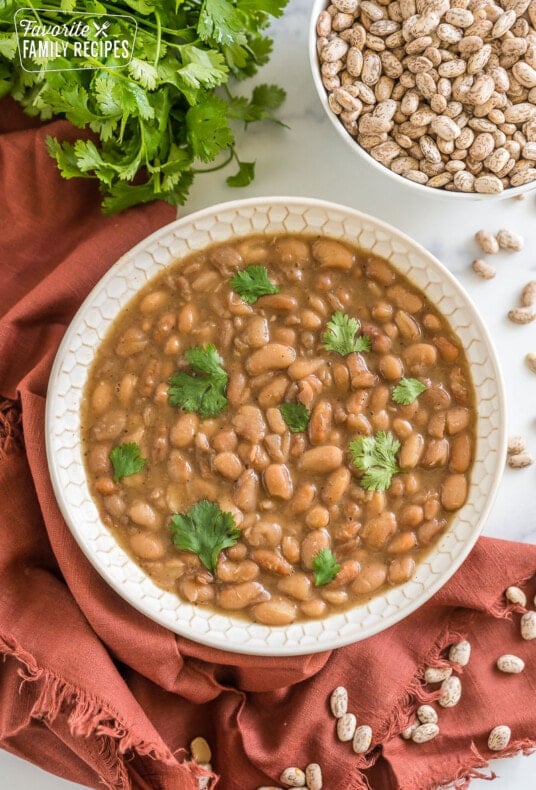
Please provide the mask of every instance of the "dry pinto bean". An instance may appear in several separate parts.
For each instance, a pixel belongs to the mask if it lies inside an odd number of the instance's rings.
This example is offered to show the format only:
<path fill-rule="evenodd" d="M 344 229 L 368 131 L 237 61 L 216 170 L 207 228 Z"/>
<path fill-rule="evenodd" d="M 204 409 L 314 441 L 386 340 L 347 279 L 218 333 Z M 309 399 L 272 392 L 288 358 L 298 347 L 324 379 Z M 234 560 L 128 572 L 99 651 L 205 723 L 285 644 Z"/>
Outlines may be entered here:
<path fill-rule="evenodd" d="M 460 666 L 466 666 L 469 662 L 471 651 L 471 645 L 467 640 L 463 640 L 451 646 L 449 652 L 449 661 Z"/>
<path fill-rule="evenodd" d="M 417 709 L 416 714 L 418 719 L 421 724 L 425 724 L 430 723 L 437 724 L 438 720 L 438 716 L 436 710 L 432 706 L 427 704 L 423 704 Z"/>
<path fill-rule="evenodd" d="M 338 686 L 331 693 L 329 702 L 332 715 L 338 719 L 347 713 L 348 705 L 348 693 L 346 688 L 342 686 Z"/>
<path fill-rule="evenodd" d="M 441 693 L 437 701 L 440 706 L 447 708 L 455 706 L 459 701 L 461 697 L 461 691 L 462 691 L 460 679 L 456 675 L 451 675 L 442 682 L 441 687 Z"/>
<path fill-rule="evenodd" d="M 536 638 L 536 611 L 528 611 L 522 615 L 520 623 L 520 627 L 521 635 L 523 639 L 529 641 Z"/>
<path fill-rule="evenodd" d="M 279 780 L 285 785 L 291 787 L 305 787 L 305 773 L 300 768 L 294 767 L 288 767 L 280 774 Z"/>
<path fill-rule="evenodd" d="M 526 607 L 527 603 L 527 598 L 523 590 L 516 586 L 511 586 L 506 589 L 505 594 L 506 599 L 511 603 L 519 605 L 524 608 Z"/>
<path fill-rule="evenodd" d="M 502 672 L 508 674 L 519 674 L 524 670 L 525 664 L 523 660 L 517 656 L 510 654 L 504 654 L 497 659 L 496 664 L 497 668 Z"/>
<path fill-rule="evenodd" d="M 301 561 L 304 568 L 311 569 L 313 558 L 322 550 L 330 547 L 331 542 L 329 533 L 325 528 L 313 530 L 308 533 L 301 543 Z"/>
<path fill-rule="evenodd" d="M 346 712 L 337 717 L 337 721 L 336 730 L 338 739 L 342 742 L 348 742 L 353 739 L 357 725 L 357 719 L 355 714 Z"/>
<path fill-rule="evenodd" d="M 311 763 L 306 766 L 305 773 L 307 790 L 322 790 L 323 786 L 323 780 L 321 766 L 317 763 Z"/>
<path fill-rule="evenodd" d="M 439 726 L 436 724 L 432 722 L 420 725 L 412 731 L 411 738 L 412 741 L 418 744 L 428 742 L 439 735 Z"/>
<path fill-rule="evenodd" d="M 426 666 L 424 674 L 424 679 L 425 683 L 434 684 L 441 683 L 452 675 L 453 670 L 452 667 L 447 666 L 443 667 L 436 667 Z"/>
<path fill-rule="evenodd" d="M 488 737 L 487 745 L 489 750 L 494 751 L 502 751 L 508 746 L 511 736 L 511 729 L 506 725 L 499 725 L 492 729 Z"/>

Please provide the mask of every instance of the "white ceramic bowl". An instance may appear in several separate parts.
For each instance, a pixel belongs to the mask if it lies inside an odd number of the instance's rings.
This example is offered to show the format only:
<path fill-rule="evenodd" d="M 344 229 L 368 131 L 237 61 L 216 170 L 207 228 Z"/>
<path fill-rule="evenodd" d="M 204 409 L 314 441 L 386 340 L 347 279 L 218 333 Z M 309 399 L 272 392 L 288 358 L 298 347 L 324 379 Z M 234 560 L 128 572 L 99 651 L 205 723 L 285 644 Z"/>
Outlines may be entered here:
<path fill-rule="evenodd" d="M 309 56 L 312 76 L 320 101 L 339 136 L 351 149 L 355 155 L 357 164 L 361 163 L 372 167 L 380 177 L 386 179 L 386 184 L 390 182 L 402 185 L 425 198 L 441 198 L 451 201 L 465 201 L 498 200 L 515 197 L 521 194 L 526 194 L 536 188 L 536 181 L 523 186 L 509 188 L 498 194 L 488 194 L 453 192 L 426 186 L 412 181 L 394 172 L 374 159 L 347 131 L 337 116 L 331 109 L 328 102 L 328 94 L 322 83 L 319 61 L 317 51 L 317 42 L 316 25 L 319 14 L 329 6 L 328 0 L 313 0 L 309 28 Z"/>
<path fill-rule="evenodd" d="M 209 208 L 169 224 L 138 244 L 115 264 L 90 293 L 67 330 L 57 354 L 49 382 L 46 417 L 46 439 L 50 474 L 61 511 L 82 551 L 113 589 L 142 613 L 177 633 L 213 647 L 244 653 L 281 656 L 319 652 L 366 638 L 396 623 L 427 601 L 453 574 L 472 549 L 493 502 L 503 468 L 506 442 L 504 397 L 498 364 L 487 331 L 474 305 L 451 274 L 422 247 L 391 226 L 352 209 L 313 199 L 276 197 L 242 200 Z M 467 353 L 476 394 L 477 438 L 474 464 L 466 505 L 456 513 L 449 528 L 419 566 L 413 579 L 341 614 L 281 627 L 269 627 L 188 604 L 157 587 L 118 545 L 100 519 L 86 481 L 80 437 L 81 399 L 94 353 L 119 312 L 145 283 L 169 264 L 212 243 L 264 232 L 268 234 L 295 233 L 323 234 L 352 243 L 385 258 L 428 296 L 450 323 Z"/>

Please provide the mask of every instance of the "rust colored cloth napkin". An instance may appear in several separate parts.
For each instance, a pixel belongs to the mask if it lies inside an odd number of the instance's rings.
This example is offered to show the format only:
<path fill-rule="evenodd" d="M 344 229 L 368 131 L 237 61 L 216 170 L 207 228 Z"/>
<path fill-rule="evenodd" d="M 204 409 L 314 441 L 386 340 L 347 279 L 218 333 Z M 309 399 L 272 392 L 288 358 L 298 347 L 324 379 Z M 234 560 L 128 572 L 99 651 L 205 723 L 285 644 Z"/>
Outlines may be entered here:
<path fill-rule="evenodd" d="M 139 614 L 112 591 L 81 554 L 59 512 L 48 477 L 43 432 L 46 387 L 52 360 L 65 328 L 87 293 L 113 262 L 141 238 L 174 217 L 170 208 L 155 203 L 109 219 L 100 215 L 98 192 L 89 181 L 62 181 L 43 147 L 45 133 L 71 139 L 77 133 L 62 121 L 42 126 L 23 117 L 9 100 L 0 102 L 0 262 L 2 273 L 0 304 L 0 648 L 0 746 L 56 774 L 91 787 L 118 790 L 196 790 L 199 769 L 188 757 L 188 743 L 202 734 L 213 747 L 213 785 L 222 790 L 249 790 L 278 783 L 279 774 L 286 766 L 320 762 L 329 790 L 431 790 L 453 780 L 460 788 L 480 774 L 493 754 L 487 748 L 487 735 L 496 724 L 509 724 L 513 738 L 505 754 L 531 750 L 536 742 L 536 643 L 522 641 L 519 630 L 520 607 L 504 606 L 503 591 L 511 583 L 524 583 L 531 600 L 536 588 L 536 547 L 482 538 L 462 568 L 428 604 L 399 624 L 374 637 L 333 652 L 285 659 L 251 657 L 210 649 L 177 636 Z M 473 647 L 469 666 L 457 669 L 463 684 L 462 700 L 456 707 L 440 711 L 440 736 L 422 746 L 402 739 L 398 733 L 414 718 L 416 706 L 437 697 L 437 687 L 423 684 L 424 665 L 443 665 L 449 644 L 468 637 Z M 365 756 L 355 756 L 349 745 L 338 741 L 327 701 L 333 687 L 347 686 L 351 710 L 374 730 L 373 749 Z M 494 669 L 497 656 L 512 652 L 524 658 L 528 668 L 519 676 L 506 676 Z"/>

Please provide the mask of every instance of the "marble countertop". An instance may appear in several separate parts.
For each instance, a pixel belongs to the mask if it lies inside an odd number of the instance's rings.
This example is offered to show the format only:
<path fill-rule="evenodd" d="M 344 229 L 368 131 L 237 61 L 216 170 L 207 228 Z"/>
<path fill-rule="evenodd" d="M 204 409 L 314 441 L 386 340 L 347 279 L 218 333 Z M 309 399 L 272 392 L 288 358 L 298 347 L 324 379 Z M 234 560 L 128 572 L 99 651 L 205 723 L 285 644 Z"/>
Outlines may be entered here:
<path fill-rule="evenodd" d="M 502 368 L 507 393 L 508 435 L 520 434 L 526 437 L 530 451 L 536 456 L 536 377 L 523 362 L 526 352 L 536 352 L 536 323 L 518 327 L 507 319 L 507 311 L 518 304 L 520 290 L 527 281 L 536 279 L 536 191 L 521 201 L 514 199 L 483 201 L 449 200 L 449 196 L 414 194 L 410 187 L 379 177 L 377 169 L 354 156 L 327 118 L 316 93 L 309 68 L 307 40 L 311 2 L 307 0 L 290 0 L 285 16 L 273 25 L 274 53 L 255 81 L 283 84 L 288 97 L 280 116 L 288 128 L 268 124 L 252 126 L 245 135 L 240 129 L 237 134 L 240 159 L 247 161 L 256 160 L 256 179 L 246 189 L 231 189 L 225 185 L 226 171 L 198 177 L 182 215 L 219 202 L 251 196 L 286 195 L 315 197 L 345 204 L 385 220 L 413 237 L 440 259 L 461 282 L 477 306 L 490 331 Z M 494 507 L 484 529 L 486 535 L 532 543 L 536 542 L 536 464 L 524 470 L 506 469 Z M 504 227 L 520 233 L 525 239 L 524 251 L 492 256 L 497 272 L 495 279 L 485 281 L 473 273 L 470 262 L 479 254 L 473 235 L 482 228 L 495 232 Z M 11 790 L 69 790 L 78 788 L 4 752 L 0 752 L 0 785 Z M 493 761 L 490 766 L 497 774 L 494 790 L 527 790 L 534 787 L 536 755 Z M 470 787 L 481 790 L 487 785 L 478 779 Z"/>

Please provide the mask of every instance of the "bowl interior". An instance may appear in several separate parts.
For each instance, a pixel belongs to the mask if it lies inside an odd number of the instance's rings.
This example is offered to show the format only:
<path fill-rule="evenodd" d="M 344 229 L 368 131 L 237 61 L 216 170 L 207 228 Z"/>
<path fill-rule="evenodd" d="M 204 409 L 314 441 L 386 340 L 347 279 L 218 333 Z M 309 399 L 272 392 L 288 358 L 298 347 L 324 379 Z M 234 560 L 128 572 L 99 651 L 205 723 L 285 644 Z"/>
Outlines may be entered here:
<path fill-rule="evenodd" d="M 328 94 L 322 83 L 320 68 L 316 45 L 317 40 L 316 25 L 319 14 L 328 7 L 329 3 L 325 0 L 314 0 L 312 7 L 309 25 L 309 57 L 313 81 L 321 103 L 329 119 L 340 137 L 351 149 L 356 157 L 375 171 L 380 177 L 402 186 L 425 198 L 440 198 L 451 201 L 484 201 L 499 200 L 516 197 L 521 194 L 526 194 L 536 188 L 536 181 L 523 186 L 511 187 L 498 194 L 488 194 L 453 192 L 426 186 L 412 181 L 394 172 L 374 159 L 347 131 L 337 116 L 331 109 L 328 102 Z"/>
<path fill-rule="evenodd" d="M 348 208 L 313 199 L 273 197 L 235 201 L 204 210 L 165 226 L 124 255 L 96 285 L 71 323 L 58 350 L 49 383 L 46 418 L 46 437 L 49 468 L 58 503 L 69 527 L 85 555 L 116 592 L 144 614 L 173 631 L 201 643 L 227 650 L 258 655 L 297 655 L 331 649 L 368 637 L 396 623 L 428 600 L 459 567 L 475 543 L 492 504 L 501 477 L 506 440 L 504 400 L 500 372 L 490 339 L 475 307 L 452 275 L 432 256 L 407 236 L 378 220 Z M 477 409 L 476 450 L 467 503 L 455 515 L 447 531 L 419 565 L 413 579 L 343 613 L 282 627 L 268 627 L 194 606 L 157 587 L 127 555 L 101 521 L 86 480 L 80 437 L 81 399 L 96 348 L 103 339 L 118 313 L 145 283 L 169 264 L 209 245 L 257 233 L 288 233 L 323 234 L 352 243 L 383 257 L 425 293 L 447 319 L 464 346 L 472 374 Z"/>

